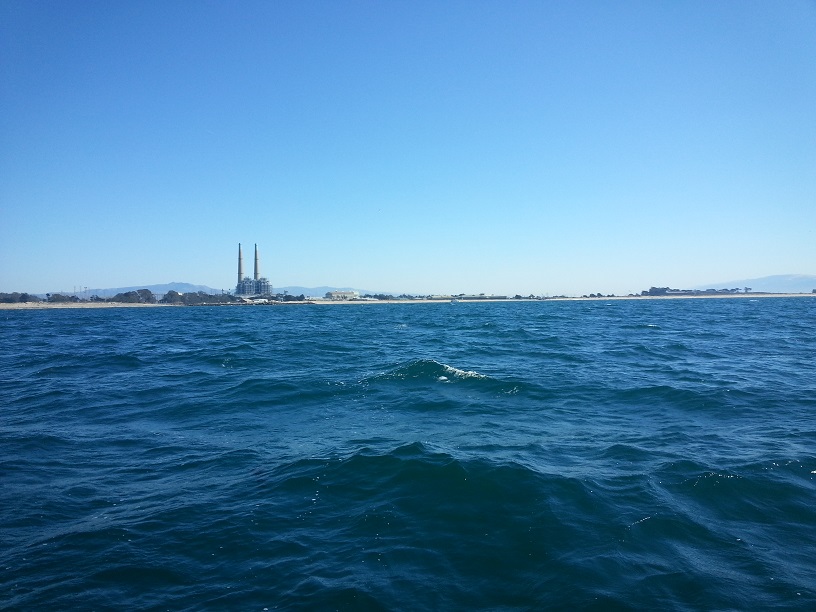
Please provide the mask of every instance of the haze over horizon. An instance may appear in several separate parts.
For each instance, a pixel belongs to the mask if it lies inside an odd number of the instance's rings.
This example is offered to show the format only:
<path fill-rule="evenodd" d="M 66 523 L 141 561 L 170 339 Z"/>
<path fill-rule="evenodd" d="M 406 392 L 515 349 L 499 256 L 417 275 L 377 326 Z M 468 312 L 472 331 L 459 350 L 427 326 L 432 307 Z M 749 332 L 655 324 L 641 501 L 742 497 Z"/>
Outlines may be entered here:
<path fill-rule="evenodd" d="M 261 272 L 276 286 L 349 286 L 420 293 L 629 294 L 654 286 L 686 288 L 733 279 L 786 274 L 816 274 L 816 2 L 581 2 L 310 3 L 245 1 L 105 3 L 6 0 L 0 7 L 0 289 L 41 293 L 59 288 L 132 286 L 177 281 L 233 289 L 239 244 L 260 246 Z"/>

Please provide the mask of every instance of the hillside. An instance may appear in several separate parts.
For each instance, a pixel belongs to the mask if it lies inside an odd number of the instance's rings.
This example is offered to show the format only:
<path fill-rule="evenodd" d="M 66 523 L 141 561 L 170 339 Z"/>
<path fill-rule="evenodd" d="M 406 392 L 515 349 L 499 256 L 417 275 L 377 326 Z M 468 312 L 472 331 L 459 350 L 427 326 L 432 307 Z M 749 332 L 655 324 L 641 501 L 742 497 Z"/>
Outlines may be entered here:
<path fill-rule="evenodd" d="M 757 278 L 736 280 L 702 285 L 694 288 L 702 290 L 707 289 L 738 288 L 750 287 L 753 292 L 782 293 L 811 293 L 816 287 L 816 275 L 774 275 Z"/>

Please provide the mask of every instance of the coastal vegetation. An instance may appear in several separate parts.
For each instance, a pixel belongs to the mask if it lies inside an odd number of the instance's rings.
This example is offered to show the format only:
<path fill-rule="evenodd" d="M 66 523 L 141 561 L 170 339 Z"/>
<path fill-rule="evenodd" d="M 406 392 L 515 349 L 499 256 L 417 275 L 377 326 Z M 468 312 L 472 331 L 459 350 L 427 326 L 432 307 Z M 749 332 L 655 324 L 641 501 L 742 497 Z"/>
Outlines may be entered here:
<path fill-rule="evenodd" d="M 393 300 L 395 299 L 393 295 L 381 293 L 375 294 L 366 294 L 361 297 L 366 299 L 383 300 Z"/>
<path fill-rule="evenodd" d="M 23 292 L 14 292 L 10 293 L 0 293 L 0 303 L 13 303 L 36 302 L 43 301 L 38 296 Z"/>
<path fill-rule="evenodd" d="M 687 289 L 681 290 L 668 287 L 652 287 L 647 291 L 642 291 L 640 295 L 647 296 L 658 296 L 681 295 L 707 295 L 726 294 L 749 293 L 752 291 L 751 287 L 725 289 L 716 289 L 694 290 Z"/>
<path fill-rule="evenodd" d="M 278 294 L 277 299 L 280 301 L 286 302 L 301 301 L 307 300 L 304 294 L 297 295 L 293 295 L 286 293 L 282 295 Z"/>
<path fill-rule="evenodd" d="M 123 293 L 119 293 L 106 301 L 110 302 L 129 303 L 142 303 L 155 304 L 157 301 L 153 293 L 147 289 L 142 289 L 135 291 L 130 291 Z"/>
<path fill-rule="evenodd" d="M 182 293 L 174 290 L 168 291 L 160 298 L 147 289 L 120 293 L 106 300 L 107 302 L 130 303 L 160 304 L 194 306 L 207 305 L 223 305 L 247 303 L 248 299 L 229 293 L 210 294 L 203 291 L 195 291 Z M 285 293 L 276 295 L 267 295 L 256 298 L 260 303 L 271 302 L 282 302 L 305 301 L 305 295 L 290 295 Z"/>
<path fill-rule="evenodd" d="M 239 303 L 244 300 L 231 294 L 208 294 L 202 291 L 186 293 L 183 294 L 175 291 L 169 291 L 160 298 L 148 289 L 140 289 L 126 292 L 121 292 L 107 299 L 94 295 L 84 298 L 74 294 L 48 293 L 43 297 L 25 292 L 0 293 L 0 303 L 38 303 L 42 302 L 56 304 L 109 303 L 136 304 L 167 304 L 190 305 L 223 304 Z M 302 296 L 286 296 L 285 301 L 306 299 Z"/>
<path fill-rule="evenodd" d="M 165 304 L 190 305 L 223 304 L 228 304 L 241 302 L 241 299 L 231 294 L 208 294 L 202 291 L 186 293 L 181 293 L 171 290 L 166 293 L 158 302 Z"/>

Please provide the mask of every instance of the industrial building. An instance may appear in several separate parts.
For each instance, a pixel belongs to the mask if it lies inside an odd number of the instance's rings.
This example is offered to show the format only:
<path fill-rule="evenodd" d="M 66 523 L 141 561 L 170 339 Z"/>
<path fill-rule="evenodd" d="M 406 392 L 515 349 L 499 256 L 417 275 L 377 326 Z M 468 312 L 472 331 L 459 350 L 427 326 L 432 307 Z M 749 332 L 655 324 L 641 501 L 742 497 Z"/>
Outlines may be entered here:
<path fill-rule="evenodd" d="M 243 262 L 241 245 L 239 242 L 238 249 L 238 280 L 235 291 L 235 294 L 239 296 L 250 296 L 269 295 L 272 291 L 272 286 L 268 279 L 260 276 L 259 265 L 259 256 L 257 244 L 255 244 L 254 272 L 253 278 L 243 276 Z"/>

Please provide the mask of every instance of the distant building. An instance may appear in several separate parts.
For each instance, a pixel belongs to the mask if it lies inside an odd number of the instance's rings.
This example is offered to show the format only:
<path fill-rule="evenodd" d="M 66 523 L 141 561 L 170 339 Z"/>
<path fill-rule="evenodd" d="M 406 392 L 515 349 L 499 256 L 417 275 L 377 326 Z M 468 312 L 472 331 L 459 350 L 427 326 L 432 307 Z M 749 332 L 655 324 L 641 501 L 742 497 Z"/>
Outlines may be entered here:
<path fill-rule="evenodd" d="M 333 300 L 350 300 L 359 299 L 360 295 L 358 291 L 330 291 L 325 294 L 325 298 Z"/>
<path fill-rule="evenodd" d="M 270 281 L 264 277 L 260 277 L 259 268 L 259 257 L 257 244 L 255 244 L 254 277 L 243 276 L 243 268 L 241 244 L 239 242 L 238 259 L 238 280 L 235 291 L 235 294 L 239 296 L 246 296 L 269 295 L 272 291 L 272 287 Z"/>

